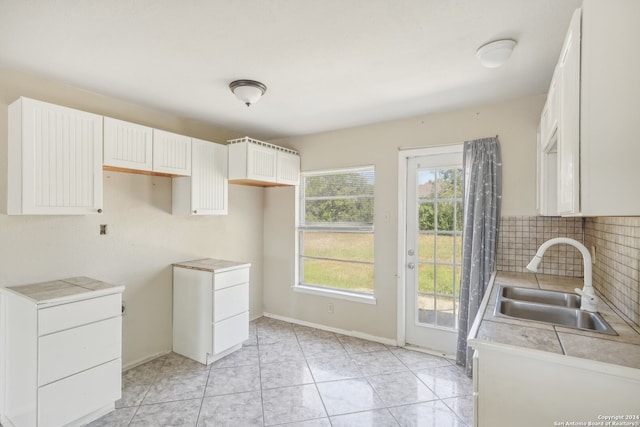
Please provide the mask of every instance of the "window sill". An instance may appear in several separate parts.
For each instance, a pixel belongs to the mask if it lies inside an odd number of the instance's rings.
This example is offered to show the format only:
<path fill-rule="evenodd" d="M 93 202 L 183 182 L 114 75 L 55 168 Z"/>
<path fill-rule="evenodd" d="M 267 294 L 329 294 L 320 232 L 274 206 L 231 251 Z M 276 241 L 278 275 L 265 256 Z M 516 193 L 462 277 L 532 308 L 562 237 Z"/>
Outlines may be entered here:
<path fill-rule="evenodd" d="M 375 296 L 371 295 L 366 295 L 333 289 L 326 289 L 318 287 L 301 284 L 293 286 L 294 293 L 295 292 L 340 299 L 374 305 L 377 304 L 377 300 Z"/>

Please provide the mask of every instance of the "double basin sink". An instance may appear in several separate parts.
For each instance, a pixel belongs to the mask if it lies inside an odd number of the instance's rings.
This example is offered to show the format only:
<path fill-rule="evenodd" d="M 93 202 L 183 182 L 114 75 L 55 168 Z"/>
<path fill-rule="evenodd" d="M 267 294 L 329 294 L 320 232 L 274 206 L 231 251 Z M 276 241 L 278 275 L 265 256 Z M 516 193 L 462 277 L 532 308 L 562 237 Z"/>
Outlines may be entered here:
<path fill-rule="evenodd" d="M 581 298 L 578 294 L 529 288 L 506 286 L 501 285 L 498 290 L 498 296 L 494 312 L 496 316 L 528 320 L 547 323 L 572 328 L 612 335 L 618 335 L 599 313 L 580 310 Z"/>

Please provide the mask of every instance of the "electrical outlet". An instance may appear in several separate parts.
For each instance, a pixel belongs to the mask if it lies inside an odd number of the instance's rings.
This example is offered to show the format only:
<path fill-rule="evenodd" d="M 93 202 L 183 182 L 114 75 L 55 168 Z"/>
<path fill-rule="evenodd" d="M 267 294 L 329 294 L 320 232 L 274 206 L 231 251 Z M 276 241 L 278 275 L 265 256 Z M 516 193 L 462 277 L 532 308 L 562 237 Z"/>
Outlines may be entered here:
<path fill-rule="evenodd" d="M 107 225 L 105 224 L 100 224 L 100 235 L 106 235 L 107 233 Z"/>
<path fill-rule="evenodd" d="M 333 303 L 329 303 L 328 306 L 328 313 L 330 314 L 334 314 L 334 307 Z"/>

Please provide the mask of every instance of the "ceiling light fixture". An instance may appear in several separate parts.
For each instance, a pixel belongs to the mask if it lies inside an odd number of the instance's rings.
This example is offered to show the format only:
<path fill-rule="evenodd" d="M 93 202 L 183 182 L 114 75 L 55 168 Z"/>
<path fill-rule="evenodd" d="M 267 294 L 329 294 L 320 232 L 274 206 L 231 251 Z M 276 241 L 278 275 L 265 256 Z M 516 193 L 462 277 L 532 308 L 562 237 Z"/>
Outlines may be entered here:
<path fill-rule="evenodd" d="M 230 89 L 238 99 L 247 105 L 247 107 L 257 102 L 266 91 L 267 86 L 257 81 L 244 79 L 242 80 L 235 80 L 228 85 Z"/>
<path fill-rule="evenodd" d="M 500 40 L 492 41 L 478 48 L 477 52 L 477 56 L 483 66 L 490 68 L 495 68 L 504 64 L 510 57 L 516 44 L 516 41 L 511 39 L 502 39 Z"/>

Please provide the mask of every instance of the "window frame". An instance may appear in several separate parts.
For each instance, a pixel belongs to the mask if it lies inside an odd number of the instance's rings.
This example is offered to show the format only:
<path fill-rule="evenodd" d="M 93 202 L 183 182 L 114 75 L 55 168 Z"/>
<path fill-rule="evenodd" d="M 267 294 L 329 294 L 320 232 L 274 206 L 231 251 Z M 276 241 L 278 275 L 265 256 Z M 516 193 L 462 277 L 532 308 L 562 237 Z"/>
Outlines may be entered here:
<path fill-rule="evenodd" d="M 375 250 L 373 250 L 373 258 L 371 262 L 328 258 L 317 258 L 304 255 L 304 232 L 350 233 L 365 234 L 370 234 L 375 241 L 375 165 L 370 165 L 362 166 L 317 170 L 300 173 L 299 193 L 297 199 L 296 230 L 297 234 L 296 269 L 296 284 L 293 291 L 309 294 L 348 300 L 370 304 L 376 304 L 375 289 Z M 317 223 L 307 224 L 305 220 L 307 196 L 305 197 L 305 177 L 371 171 L 374 181 L 374 190 L 371 198 L 374 204 L 372 211 L 373 218 L 371 224 L 361 223 L 332 223 L 323 224 Z M 374 276 L 371 285 L 371 293 L 352 291 L 327 285 L 304 283 L 304 258 L 313 259 L 335 260 L 339 262 L 356 263 L 371 265 L 374 271 Z M 335 196 L 338 200 L 346 197 Z"/>

